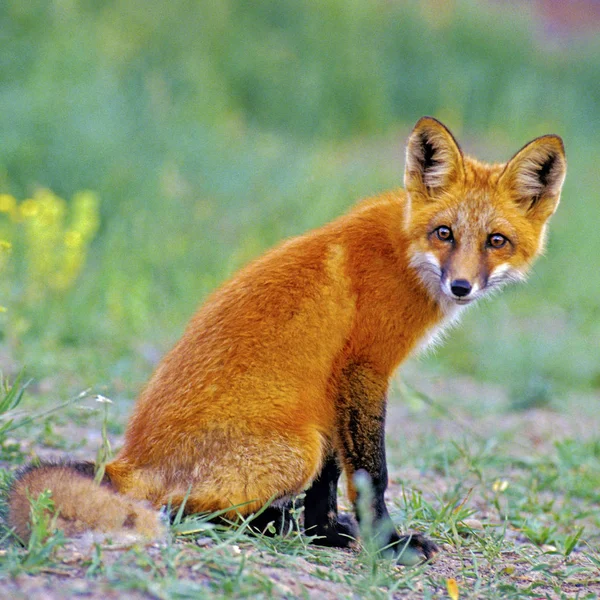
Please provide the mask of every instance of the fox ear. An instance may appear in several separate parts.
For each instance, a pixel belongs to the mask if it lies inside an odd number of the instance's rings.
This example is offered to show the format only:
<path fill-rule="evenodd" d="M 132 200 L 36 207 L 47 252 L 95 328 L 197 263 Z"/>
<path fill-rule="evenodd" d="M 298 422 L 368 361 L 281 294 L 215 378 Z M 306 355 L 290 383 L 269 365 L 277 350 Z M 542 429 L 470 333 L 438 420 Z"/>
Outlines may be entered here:
<path fill-rule="evenodd" d="M 566 161 L 564 147 L 561 137 L 554 135 L 545 135 L 534 140 L 522 148 L 506 165 L 499 181 L 499 185 L 507 186 L 514 195 L 516 201 L 528 215 L 535 216 L 545 220 L 552 215 L 559 203 L 561 190 L 566 174 Z"/>
<path fill-rule="evenodd" d="M 431 117 L 423 117 L 416 124 L 408 140 L 406 152 L 406 163 L 404 180 L 405 188 L 409 193 L 417 192 L 433 198 L 463 174 L 463 158 L 461 150 L 451 133 L 442 123 Z"/>

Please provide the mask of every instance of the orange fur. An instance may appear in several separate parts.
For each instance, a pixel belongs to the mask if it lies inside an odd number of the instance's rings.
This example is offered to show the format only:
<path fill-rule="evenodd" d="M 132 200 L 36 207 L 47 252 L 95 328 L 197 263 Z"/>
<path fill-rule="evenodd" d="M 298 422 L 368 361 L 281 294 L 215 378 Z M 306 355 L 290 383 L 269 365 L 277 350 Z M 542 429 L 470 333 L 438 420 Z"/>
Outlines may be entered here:
<path fill-rule="evenodd" d="M 335 438 L 336 404 L 341 369 L 350 361 L 367 362 L 386 380 L 415 345 L 421 334 L 440 319 L 439 309 L 419 285 L 416 274 L 406 264 L 407 244 L 401 233 L 403 197 L 401 191 L 366 204 L 332 224 L 284 244 L 246 268 L 208 300 L 193 319 L 179 342 L 163 361 L 139 399 L 126 434 L 125 444 L 117 460 L 106 469 L 118 489 L 135 497 L 151 499 L 158 505 L 167 503 L 172 494 L 183 495 L 192 484 L 189 502 L 194 510 L 213 511 L 233 504 L 257 500 L 240 511 L 251 512 L 271 498 L 300 493 L 316 476 L 326 447 Z M 113 468 L 126 466 L 125 476 L 117 475 Z"/>
<path fill-rule="evenodd" d="M 376 456 L 377 417 L 384 414 L 387 382 L 398 365 L 420 344 L 457 315 L 457 309 L 470 298 L 453 297 L 456 280 L 470 282 L 477 297 L 497 280 L 521 277 L 542 249 L 546 220 L 555 209 L 564 176 L 564 154 L 559 137 L 546 135 L 525 147 L 506 165 L 486 165 L 464 155 L 446 128 L 432 118 L 420 120 L 408 142 L 405 190 L 398 190 L 361 202 L 345 216 L 295 239 L 288 240 L 249 265 L 211 295 L 190 322 L 180 341 L 164 358 L 137 402 L 119 456 L 105 468 L 113 488 L 135 500 L 149 501 L 154 507 L 179 504 L 188 492 L 187 511 L 212 511 L 246 503 L 238 511 L 248 515 L 272 498 L 284 498 L 302 492 L 317 478 L 328 451 L 334 450 L 347 473 L 352 499 L 356 495 L 351 478 L 358 465 L 352 458 L 353 451 Z M 485 242 L 494 231 L 511 240 L 507 247 L 490 249 Z M 454 243 L 441 240 L 434 231 L 441 226 L 453 228 Z M 14 494 L 20 495 L 30 481 L 22 480 Z M 16 526 L 21 536 L 24 531 L 22 513 Z M 111 512 L 112 495 L 102 510 Z"/>
<path fill-rule="evenodd" d="M 136 541 L 141 538 L 155 538 L 163 535 L 165 528 L 160 519 L 159 513 L 145 503 L 139 502 L 118 493 L 109 486 L 96 484 L 89 478 L 75 472 L 66 465 L 41 466 L 29 471 L 19 478 L 11 491 L 9 503 L 9 524 L 20 539 L 26 541 L 29 537 L 30 499 L 36 498 L 47 489 L 52 490 L 52 500 L 59 511 L 56 526 L 70 536 L 75 536 L 90 530 L 104 534 L 120 541 Z M 81 507 L 84 503 L 85 509 L 82 516 Z"/>

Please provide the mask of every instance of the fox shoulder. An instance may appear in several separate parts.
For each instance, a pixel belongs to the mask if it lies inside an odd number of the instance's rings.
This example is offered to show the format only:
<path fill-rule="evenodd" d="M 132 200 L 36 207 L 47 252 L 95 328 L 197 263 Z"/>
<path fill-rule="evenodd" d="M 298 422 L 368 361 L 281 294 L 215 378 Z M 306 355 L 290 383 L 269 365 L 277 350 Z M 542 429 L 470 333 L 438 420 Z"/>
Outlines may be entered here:
<path fill-rule="evenodd" d="M 87 462 L 63 462 L 61 463 L 44 463 L 28 466 L 18 474 L 8 493 L 8 524 L 24 544 L 28 542 L 31 532 L 31 501 L 48 489 L 51 493 L 51 497 L 57 517 L 55 523 L 56 529 L 62 529 L 69 538 L 91 530 L 117 541 L 126 543 L 163 538 L 166 531 L 158 511 L 153 510 L 144 503 L 125 496 L 116 491 L 107 477 L 100 485 L 94 481 L 94 464 Z"/>

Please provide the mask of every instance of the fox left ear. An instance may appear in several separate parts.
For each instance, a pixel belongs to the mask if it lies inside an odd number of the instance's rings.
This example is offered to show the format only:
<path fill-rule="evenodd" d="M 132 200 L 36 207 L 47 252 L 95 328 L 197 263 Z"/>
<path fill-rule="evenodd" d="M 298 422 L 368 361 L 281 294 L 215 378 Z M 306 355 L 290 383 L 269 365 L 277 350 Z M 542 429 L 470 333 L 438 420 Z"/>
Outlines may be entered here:
<path fill-rule="evenodd" d="M 431 117 L 422 117 L 415 126 L 409 138 L 406 151 L 406 163 L 404 181 L 406 191 L 411 195 L 416 193 L 432 199 L 442 192 L 452 183 L 463 176 L 463 157 L 459 146 L 450 132 L 442 123 Z"/>
<path fill-rule="evenodd" d="M 522 148 L 506 165 L 499 181 L 499 185 L 508 187 L 513 193 L 516 201 L 528 215 L 545 221 L 553 214 L 559 203 L 561 190 L 566 174 L 566 161 L 564 147 L 561 137 L 554 135 L 545 135 L 534 140 Z"/>

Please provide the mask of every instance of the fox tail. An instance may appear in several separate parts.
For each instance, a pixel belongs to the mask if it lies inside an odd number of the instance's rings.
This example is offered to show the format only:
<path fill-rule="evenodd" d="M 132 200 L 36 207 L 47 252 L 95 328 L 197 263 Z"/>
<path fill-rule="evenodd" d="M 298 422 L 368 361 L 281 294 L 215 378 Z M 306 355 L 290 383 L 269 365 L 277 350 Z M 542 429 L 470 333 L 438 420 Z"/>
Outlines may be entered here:
<path fill-rule="evenodd" d="M 47 462 L 29 465 L 19 471 L 8 493 L 8 525 L 23 543 L 27 544 L 31 534 L 31 501 L 37 499 L 44 491 L 49 490 L 56 514 L 56 529 L 62 529 L 68 537 L 75 537 L 90 531 L 94 534 L 100 534 L 101 538 L 126 543 L 155 540 L 164 537 L 166 528 L 159 512 L 144 502 L 130 498 L 118 492 L 107 473 L 99 484 L 95 482 L 95 465 L 91 462 L 62 461 L 57 463 Z"/>

